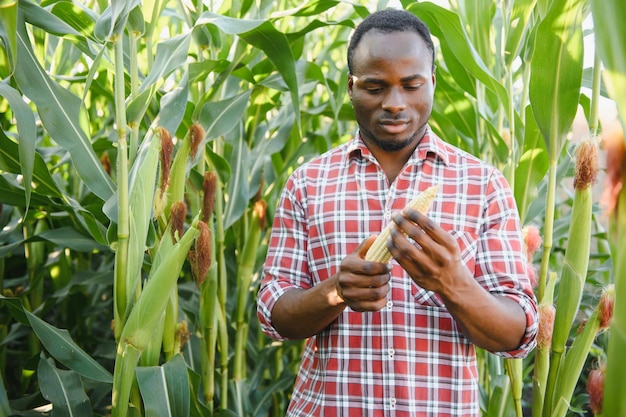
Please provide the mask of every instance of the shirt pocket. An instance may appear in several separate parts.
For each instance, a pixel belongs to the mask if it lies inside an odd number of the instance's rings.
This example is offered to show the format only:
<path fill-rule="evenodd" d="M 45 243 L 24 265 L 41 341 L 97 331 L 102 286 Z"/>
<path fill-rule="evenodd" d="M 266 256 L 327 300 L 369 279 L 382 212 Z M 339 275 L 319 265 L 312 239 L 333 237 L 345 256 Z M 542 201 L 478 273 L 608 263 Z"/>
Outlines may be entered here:
<path fill-rule="evenodd" d="M 414 299 L 419 305 L 440 308 L 445 306 L 439 295 L 432 291 L 424 289 L 418 286 L 413 282 L 411 282 L 411 292 Z"/>

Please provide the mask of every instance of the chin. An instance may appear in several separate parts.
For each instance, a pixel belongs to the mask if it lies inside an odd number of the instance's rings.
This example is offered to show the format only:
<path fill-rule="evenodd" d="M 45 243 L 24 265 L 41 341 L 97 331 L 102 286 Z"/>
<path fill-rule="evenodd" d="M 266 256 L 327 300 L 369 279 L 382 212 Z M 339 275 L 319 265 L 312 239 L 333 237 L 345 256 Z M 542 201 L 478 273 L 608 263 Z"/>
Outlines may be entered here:
<path fill-rule="evenodd" d="M 408 136 L 391 136 L 393 137 L 376 136 L 370 135 L 371 140 L 376 146 L 382 150 L 389 152 L 395 152 L 400 151 L 416 144 L 417 132 L 414 132 Z"/>

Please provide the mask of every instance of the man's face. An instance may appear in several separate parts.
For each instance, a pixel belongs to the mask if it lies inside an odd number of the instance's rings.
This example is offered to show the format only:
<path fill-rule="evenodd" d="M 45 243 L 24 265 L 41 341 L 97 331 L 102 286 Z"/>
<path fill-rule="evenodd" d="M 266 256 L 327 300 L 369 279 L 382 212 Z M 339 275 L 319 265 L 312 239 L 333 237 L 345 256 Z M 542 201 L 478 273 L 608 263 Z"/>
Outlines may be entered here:
<path fill-rule="evenodd" d="M 415 32 L 403 32 L 383 33 L 377 30 L 372 30 L 364 35 L 354 52 L 353 71 L 348 80 L 348 89 L 362 136 L 368 146 L 375 146 L 384 151 L 398 151 L 409 146 L 416 146 L 423 136 L 432 108 L 435 79 L 430 53 L 423 39 Z"/>

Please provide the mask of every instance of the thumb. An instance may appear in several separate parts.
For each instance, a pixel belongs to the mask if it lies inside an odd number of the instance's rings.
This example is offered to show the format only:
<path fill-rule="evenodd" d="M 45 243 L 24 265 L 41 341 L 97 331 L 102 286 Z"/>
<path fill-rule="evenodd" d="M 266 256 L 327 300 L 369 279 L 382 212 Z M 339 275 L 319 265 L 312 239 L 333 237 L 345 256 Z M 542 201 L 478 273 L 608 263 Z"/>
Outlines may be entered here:
<path fill-rule="evenodd" d="M 376 239 L 378 235 L 372 235 L 360 243 L 360 245 L 356 248 L 355 252 L 359 257 L 364 258 L 366 254 L 370 247 Z"/>

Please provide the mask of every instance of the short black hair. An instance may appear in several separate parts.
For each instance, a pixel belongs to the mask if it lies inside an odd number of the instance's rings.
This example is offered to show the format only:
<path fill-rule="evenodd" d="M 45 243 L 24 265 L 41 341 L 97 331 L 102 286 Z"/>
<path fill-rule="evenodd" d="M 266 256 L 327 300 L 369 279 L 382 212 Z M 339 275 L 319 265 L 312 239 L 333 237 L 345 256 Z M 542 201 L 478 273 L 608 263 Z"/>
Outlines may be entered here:
<path fill-rule="evenodd" d="M 425 42 L 428 49 L 431 53 L 432 63 L 434 70 L 434 46 L 428 26 L 416 16 L 406 10 L 390 8 L 374 12 L 368 16 L 357 26 L 350 39 L 347 54 L 347 60 L 349 73 L 353 74 L 353 64 L 354 52 L 364 35 L 371 30 L 377 30 L 384 33 L 402 32 L 411 31 L 417 33 Z"/>

